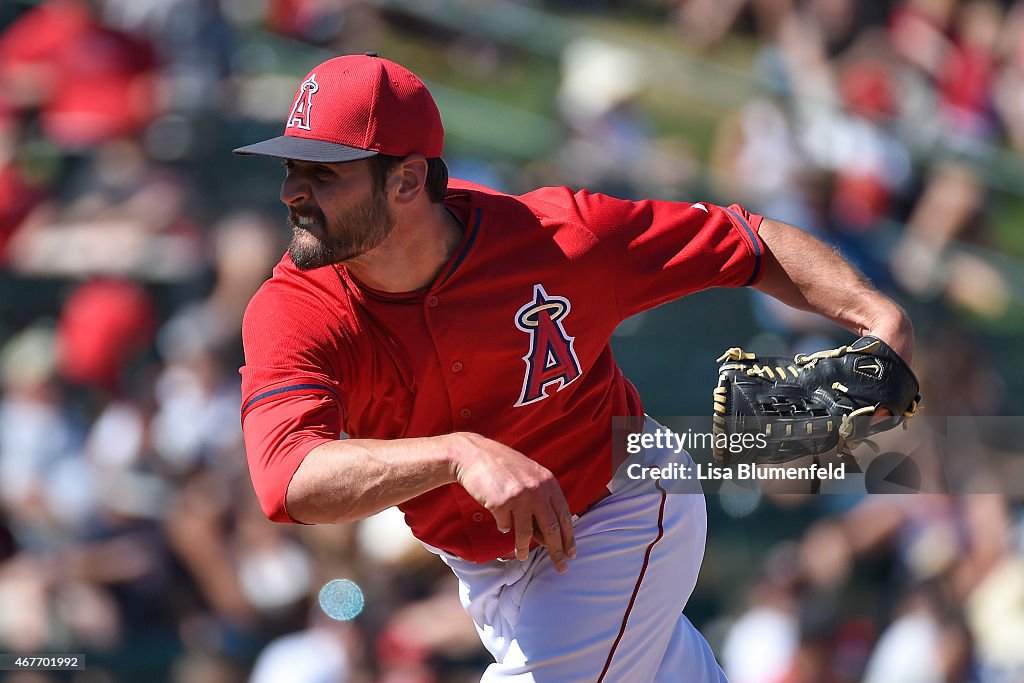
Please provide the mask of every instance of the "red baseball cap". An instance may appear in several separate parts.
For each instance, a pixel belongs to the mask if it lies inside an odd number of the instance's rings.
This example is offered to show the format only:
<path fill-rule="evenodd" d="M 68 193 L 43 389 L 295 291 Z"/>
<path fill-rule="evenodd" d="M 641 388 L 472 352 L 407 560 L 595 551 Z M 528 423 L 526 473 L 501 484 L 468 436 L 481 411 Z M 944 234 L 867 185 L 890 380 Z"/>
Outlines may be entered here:
<path fill-rule="evenodd" d="M 431 159 L 442 155 L 444 132 L 439 112 L 432 97 L 420 79 L 400 65 L 371 53 L 360 55 L 345 55 L 325 61 L 310 71 L 298 89 L 286 121 L 284 135 L 235 149 L 234 154 L 255 155 L 324 163 L 346 162 L 381 154 L 401 156 L 417 153 Z"/>

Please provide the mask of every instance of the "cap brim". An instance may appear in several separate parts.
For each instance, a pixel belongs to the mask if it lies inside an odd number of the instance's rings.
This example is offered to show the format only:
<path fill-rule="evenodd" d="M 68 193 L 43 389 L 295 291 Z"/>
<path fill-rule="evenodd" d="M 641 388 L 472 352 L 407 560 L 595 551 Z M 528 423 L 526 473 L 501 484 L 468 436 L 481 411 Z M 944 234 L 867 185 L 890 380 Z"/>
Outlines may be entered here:
<path fill-rule="evenodd" d="M 284 135 L 242 147 L 233 150 L 233 154 L 261 156 L 324 163 L 338 163 L 367 158 L 379 154 L 376 151 L 361 149 L 324 141 Z"/>

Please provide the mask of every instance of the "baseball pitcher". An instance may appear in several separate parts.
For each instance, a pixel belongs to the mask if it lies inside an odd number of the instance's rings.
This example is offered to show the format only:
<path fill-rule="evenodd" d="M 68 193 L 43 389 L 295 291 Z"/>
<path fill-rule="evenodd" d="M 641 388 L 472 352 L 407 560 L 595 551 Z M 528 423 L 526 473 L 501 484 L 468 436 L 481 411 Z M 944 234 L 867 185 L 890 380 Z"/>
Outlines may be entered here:
<path fill-rule="evenodd" d="M 286 172 L 279 196 L 288 209 L 292 243 L 245 314 L 242 421 L 252 482 L 266 515 L 275 522 L 321 524 L 357 520 L 398 505 L 416 537 L 452 569 L 461 582 L 461 598 L 493 660 L 482 681 L 557 683 L 725 682 L 712 651 L 681 612 L 697 580 L 705 545 L 706 511 L 700 489 L 670 494 L 658 479 L 614 477 L 619 461 L 612 447 L 612 417 L 633 417 L 643 431 L 658 429 L 614 359 L 608 341 L 619 322 L 632 315 L 708 287 L 753 287 L 798 308 L 817 312 L 859 335 L 872 335 L 909 363 L 913 350 L 912 328 L 905 313 L 829 248 L 793 227 L 751 214 L 740 206 L 627 200 L 565 188 L 545 188 L 517 196 L 448 177 L 442 154 L 444 131 L 438 109 L 422 81 L 399 64 L 370 54 L 336 57 L 317 66 L 300 82 L 281 136 L 241 148 L 236 153 L 280 158 Z M 650 448 L 642 460 L 654 466 L 689 456 Z"/>

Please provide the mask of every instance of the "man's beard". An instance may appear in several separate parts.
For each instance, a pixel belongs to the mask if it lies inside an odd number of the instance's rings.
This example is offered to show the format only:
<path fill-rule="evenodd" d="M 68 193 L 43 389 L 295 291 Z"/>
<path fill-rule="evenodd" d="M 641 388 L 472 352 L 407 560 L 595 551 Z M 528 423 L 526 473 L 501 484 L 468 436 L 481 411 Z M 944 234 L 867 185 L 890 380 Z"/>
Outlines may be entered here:
<path fill-rule="evenodd" d="M 298 269 L 304 271 L 353 259 L 379 246 L 393 229 L 395 220 L 387 204 L 384 193 L 374 189 L 372 195 L 343 216 L 336 216 L 330 223 L 322 212 L 318 210 L 311 216 L 324 233 L 316 234 L 298 225 L 293 216 L 288 219 L 288 224 L 292 227 L 293 235 L 288 247 L 289 255 Z"/>

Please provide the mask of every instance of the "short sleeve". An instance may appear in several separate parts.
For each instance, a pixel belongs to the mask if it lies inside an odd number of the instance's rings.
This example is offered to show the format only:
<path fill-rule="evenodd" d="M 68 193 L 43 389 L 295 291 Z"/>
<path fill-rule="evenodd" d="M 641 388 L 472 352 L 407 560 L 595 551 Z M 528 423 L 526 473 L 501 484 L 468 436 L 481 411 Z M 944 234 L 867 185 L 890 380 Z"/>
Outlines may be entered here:
<path fill-rule="evenodd" d="M 648 200 L 632 202 L 580 190 L 574 197 L 580 220 L 596 238 L 607 258 L 621 317 L 625 318 L 642 311 L 695 292 L 714 287 L 738 287 L 756 284 L 761 275 L 764 250 L 758 231 L 762 219 L 738 205 L 723 207 L 708 203 L 691 203 Z"/>
<path fill-rule="evenodd" d="M 286 507 L 287 489 L 298 468 L 307 455 L 319 445 L 339 438 L 340 433 L 337 407 L 334 401 L 324 396 L 296 393 L 291 393 L 260 403 L 243 416 L 243 431 L 248 465 L 253 486 L 264 514 L 271 520 L 277 522 L 294 522 Z"/>
<path fill-rule="evenodd" d="M 332 332 L 330 316 L 317 312 L 325 309 L 323 304 L 272 280 L 259 291 L 247 307 L 242 327 L 245 363 L 241 369 L 242 393 L 241 419 L 251 480 L 264 513 L 273 521 L 293 522 L 285 507 L 287 487 L 305 456 L 322 443 L 340 438 L 343 406 L 338 355 L 338 335 Z"/>

